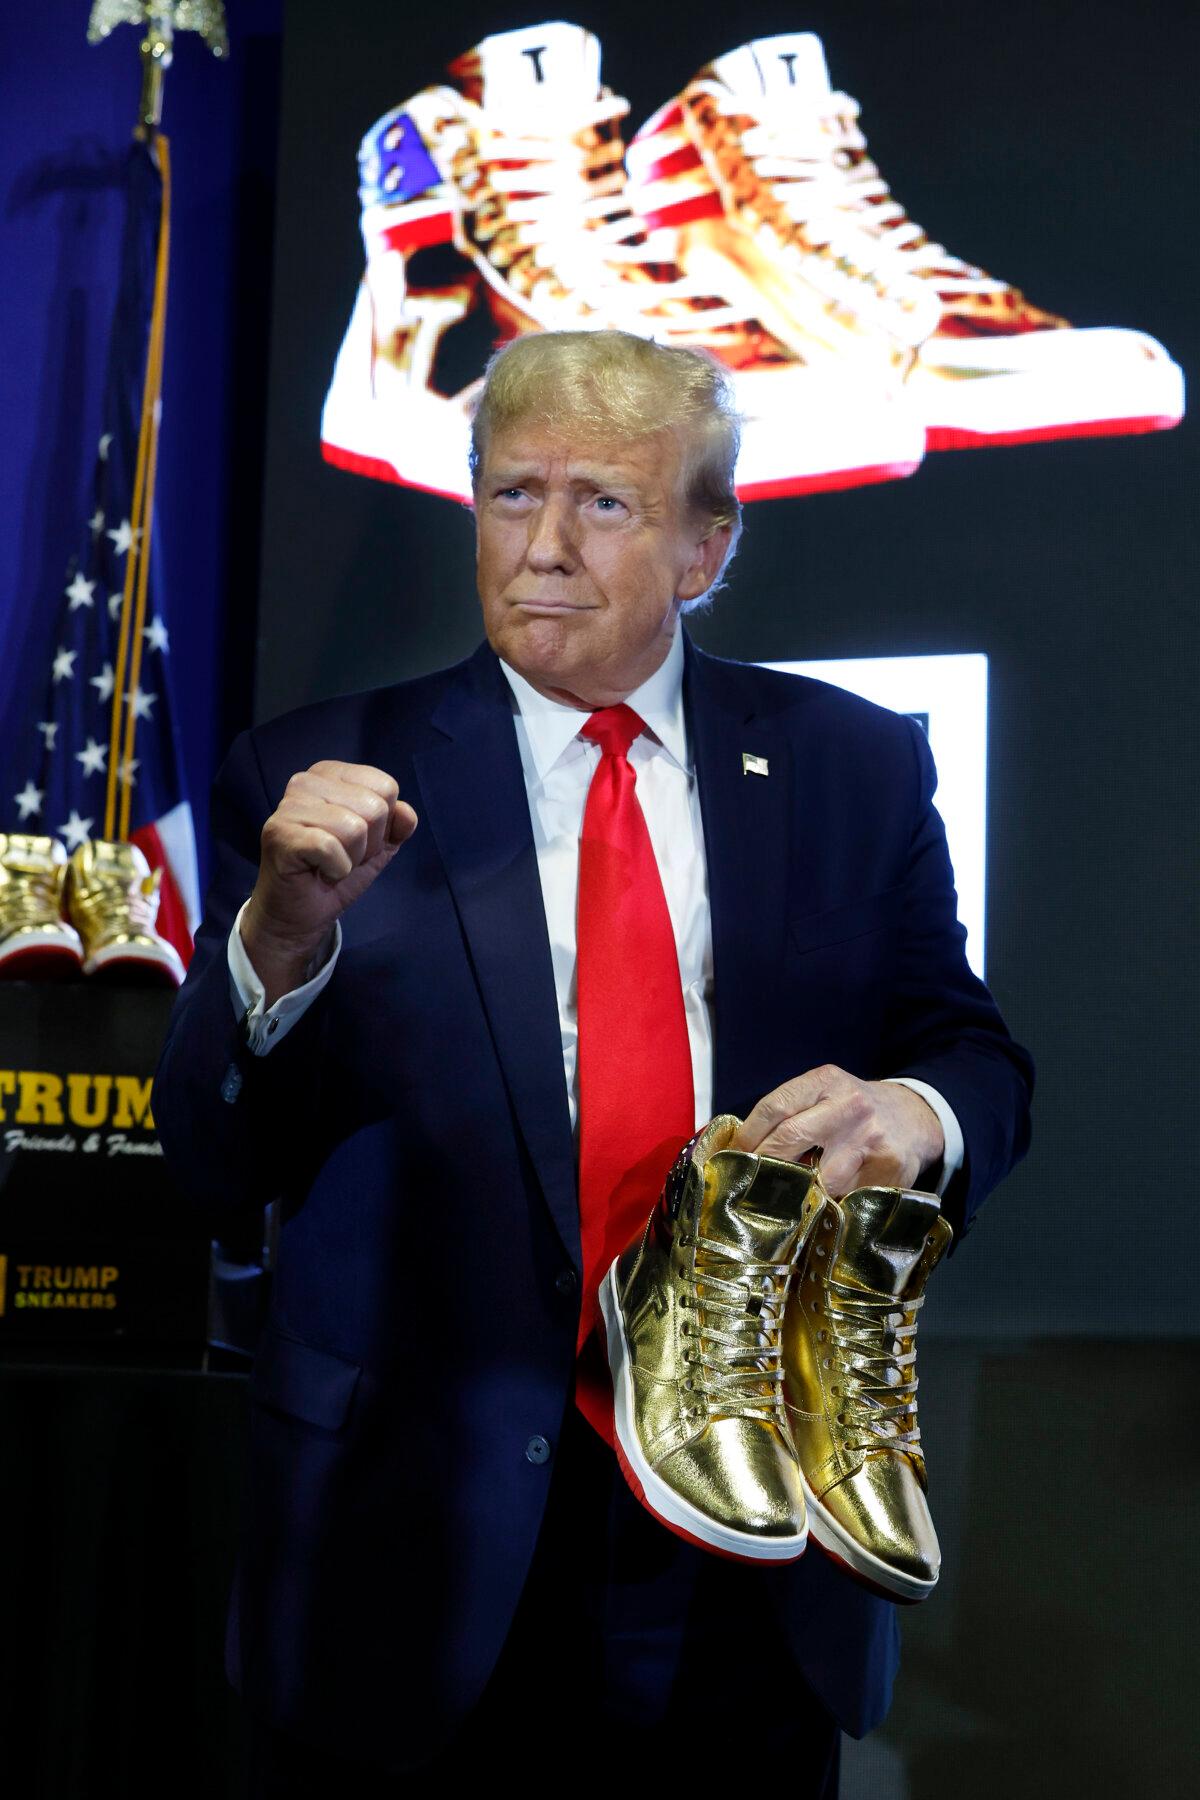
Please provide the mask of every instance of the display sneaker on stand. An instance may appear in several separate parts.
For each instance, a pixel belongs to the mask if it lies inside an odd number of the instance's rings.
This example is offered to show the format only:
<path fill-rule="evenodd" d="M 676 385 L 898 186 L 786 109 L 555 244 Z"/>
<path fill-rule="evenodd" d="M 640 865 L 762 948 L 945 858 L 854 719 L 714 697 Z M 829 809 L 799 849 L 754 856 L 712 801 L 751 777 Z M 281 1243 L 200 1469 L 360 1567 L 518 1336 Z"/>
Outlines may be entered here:
<path fill-rule="evenodd" d="M 918 1601 L 932 1591 L 940 1571 L 940 1552 L 927 1501 L 927 1477 L 917 1418 L 916 1329 L 927 1280 L 953 1237 L 934 1194 L 890 1188 L 865 1188 L 827 1203 L 805 1246 L 786 1310 L 783 1343 L 784 1388 L 789 1426 L 801 1464 L 811 1532 L 818 1545 L 865 1584 L 893 1599 Z"/>
<path fill-rule="evenodd" d="M 80 935 L 61 914 L 68 855 L 62 843 L 50 836 L 10 833 L 0 835 L 0 978 L 54 980 L 78 975 L 84 960 Z"/>
<path fill-rule="evenodd" d="M 911 220 L 868 155 L 855 100 L 832 89 L 820 39 L 808 32 L 757 39 L 716 59 L 642 128 L 629 148 L 641 209 L 650 222 L 676 222 L 681 230 L 680 258 L 686 271 L 757 308 L 766 325 L 804 357 L 832 359 L 903 389 L 926 428 L 928 448 L 938 449 L 1156 430 L 1177 424 L 1184 406 L 1182 373 L 1159 342 L 1137 330 L 1074 327 L 932 240 Z"/>
<path fill-rule="evenodd" d="M 115 984 L 178 987 L 186 975 L 179 953 L 156 931 L 161 870 L 152 871 L 144 854 L 134 843 L 85 840 L 72 854 L 67 871 L 65 895 L 68 913 L 83 943 L 85 975 Z"/>
<path fill-rule="evenodd" d="M 788 1562 L 803 1554 L 808 1536 L 797 1453 L 788 1433 L 782 1391 L 781 1328 L 795 1258 L 821 1208 L 822 1193 L 813 1171 L 732 1149 L 741 1121 L 720 1115 L 682 1151 L 643 1233 L 613 1264 L 601 1288 L 601 1306 L 614 1392 L 615 1447 L 626 1481 L 648 1510 L 672 1531 L 710 1551 L 748 1562 Z"/>
<path fill-rule="evenodd" d="M 629 105 L 600 83 L 600 43 L 585 29 L 562 22 L 491 35 L 451 67 L 452 86 L 431 87 L 381 118 L 360 148 L 362 223 L 367 265 L 322 415 L 325 458 L 348 469 L 467 499 L 470 413 L 493 344 L 534 330 L 621 328 L 659 342 L 710 351 L 731 371 L 744 424 L 737 488 L 744 499 L 806 492 L 910 474 L 924 455 L 924 433 L 894 397 L 841 368 L 818 369 L 764 325 L 751 295 L 743 301 L 679 268 L 674 230 L 650 230 L 631 212 L 620 123 Z"/>

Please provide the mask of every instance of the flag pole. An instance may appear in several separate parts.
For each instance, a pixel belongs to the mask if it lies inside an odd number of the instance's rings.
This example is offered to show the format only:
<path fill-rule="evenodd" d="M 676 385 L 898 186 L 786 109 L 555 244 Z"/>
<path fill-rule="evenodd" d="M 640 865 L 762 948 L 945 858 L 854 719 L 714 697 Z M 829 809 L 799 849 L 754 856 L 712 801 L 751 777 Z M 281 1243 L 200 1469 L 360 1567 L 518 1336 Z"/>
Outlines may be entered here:
<path fill-rule="evenodd" d="M 160 130 L 164 76 L 172 62 L 175 30 L 196 30 L 217 58 L 229 54 L 222 0 L 94 0 L 88 27 L 88 42 L 99 43 L 120 23 L 144 24 L 147 31 L 140 45 L 142 81 L 134 138 L 146 144 L 161 179 L 161 210 L 130 523 L 132 540 L 127 555 L 113 683 L 103 837 L 124 840 L 129 831 L 139 688 L 151 548 L 169 266 L 170 170 L 169 142 Z"/>

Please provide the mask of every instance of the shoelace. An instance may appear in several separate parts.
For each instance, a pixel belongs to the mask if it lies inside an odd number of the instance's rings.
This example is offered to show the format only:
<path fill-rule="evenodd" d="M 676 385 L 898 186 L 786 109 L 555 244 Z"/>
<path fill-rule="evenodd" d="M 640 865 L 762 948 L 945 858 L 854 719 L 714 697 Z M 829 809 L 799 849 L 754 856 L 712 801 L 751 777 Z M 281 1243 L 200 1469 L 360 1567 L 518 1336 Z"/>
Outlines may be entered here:
<path fill-rule="evenodd" d="M 849 259 L 880 282 L 911 276 L 932 280 L 940 296 L 1006 293 L 1009 287 L 930 239 L 895 197 L 867 152 L 867 142 L 858 125 L 860 105 L 847 94 L 832 93 L 827 111 L 807 126 L 790 108 L 762 108 L 754 125 L 742 135 L 743 148 L 759 176 L 783 204 L 791 221 L 812 239 L 824 237 L 832 253 Z M 719 112 L 726 116 L 747 116 L 750 103 L 715 84 L 696 84 L 710 94 Z M 865 232 L 875 247 L 874 257 L 857 234 Z"/>
<path fill-rule="evenodd" d="M 827 1368 L 836 1362 L 841 1378 L 839 1423 L 862 1434 L 846 1447 L 851 1450 L 919 1453 L 921 1440 L 916 1418 L 915 1334 L 924 1295 L 905 1301 L 867 1294 L 854 1286 L 829 1278 L 826 1305 L 832 1354 L 824 1359 Z M 909 1349 L 901 1350 L 901 1341 L 908 1343 Z"/>
<path fill-rule="evenodd" d="M 698 1235 L 694 1273 L 683 1278 L 680 1306 L 695 1313 L 696 1324 L 681 1327 L 685 1336 L 695 1342 L 695 1349 L 685 1352 L 685 1361 L 698 1373 L 684 1380 L 684 1390 L 697 1396 L 689 1412 L 693 1419 L 737 1416 L 775 1423 L 786 1429 L 783 1382 L 781 1329 L 792 1264 L 758 1261 L 734 1245 Z M 680 1241 L 691 1241 L 685 1232 Z"/>
<path fill-rule="evenodd" d="M 54 875 L 34 872 L 20 875 L 0 886 L 0 929 L 6 935 L 28 926 L 40 926 L 60 919 L 60 902 L 59 891 Z"/>
<path fill-rule="evenodd" d="M 450 142 L 451 156 L 472 150 L 475 136 L 482 140 L 476 151 L 486 192 L 476 207 L 474 231 L 496 266 L 530 295 L 561 299 L 571 294 L 588 311 L 640 335 L 667 336 L 719 350 L 754 324 L 749 315 L 680 273 L 675 260 L 674 234 L 665 229 L 649 232 L 629 207 L 623 143 L 614 126 L 629 113 L 627 100 L 607 94 L 588 106 L 561 133 L 514 136 L 477 110 L 478 127 L 465 120 L 457 144 Z"/>

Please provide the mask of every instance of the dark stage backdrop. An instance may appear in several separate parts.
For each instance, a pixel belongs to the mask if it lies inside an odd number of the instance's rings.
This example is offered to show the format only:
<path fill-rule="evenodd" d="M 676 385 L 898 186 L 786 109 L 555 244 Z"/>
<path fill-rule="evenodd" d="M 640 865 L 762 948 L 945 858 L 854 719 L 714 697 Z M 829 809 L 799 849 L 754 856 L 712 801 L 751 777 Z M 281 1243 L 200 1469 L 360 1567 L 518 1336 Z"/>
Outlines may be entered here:
<path fill-rule="evenodd" d="M 929 1329 L 959 1336 L 1192 1333 L 1190 1229 L 1194 1214 L 1196 657 L 1195 428 L 1155 434 L 931 454 L 911 480 L 755 503 L 728 592 L 692 628 L 706 648 L 751 661 L 981 652 L 988 657 L 988 976 L 1016 1032 L 1034 1048 L 1041 1070 L 1035 1150 L 936 1284 Z M 797 20 L 781 6 L 603 2 L 581 19 L 603 42 L 605 80 L 631 101 L 631 131 L 709 59 L 753 37 L 799 28 L 823 35 L 835 84 L 859 98 L 872 155 L 911 214 L 948 246 L 1080 325 L 1140 327 L 1162 342 L 1186 371 L 1196 368 L 1195 135 L 1196 17 L 1180 3 L 1146 11 L 1096 0 L 966 10 L 945 0 L 822 0 Z M 477 641 L 470 516 L 454 503 L 327 466 L 319 450 L 321 407 L 361 274 L 356 155 L 360 136 L 487 33 L 541 22 L 537 9 L 453 4 L 419 14 L 390 0 L 361 0 L 345 20 L 317 0 L 291 0 L 287 13 L 257 708 L 260 718 L 323 695 L 412 676 L 464 655 Z"/>

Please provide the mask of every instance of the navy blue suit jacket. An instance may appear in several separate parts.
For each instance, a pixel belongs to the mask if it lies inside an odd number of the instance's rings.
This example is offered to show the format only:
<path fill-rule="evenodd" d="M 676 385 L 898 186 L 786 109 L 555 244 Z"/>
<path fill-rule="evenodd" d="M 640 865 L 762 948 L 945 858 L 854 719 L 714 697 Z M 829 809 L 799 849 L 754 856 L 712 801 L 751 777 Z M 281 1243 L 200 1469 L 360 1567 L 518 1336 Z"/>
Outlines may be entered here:
<path fill-rule="evenodd" d="M 246 1534 L 230 1629 L 233 1676 L 255 1710 L 285 1729 L 399 1767 L 409 1745 L 448 1733 L 481 1692 L 504 1639 L 531 1560 L 553 1467 L 526 1458 L 531 1438 L 556 1440 L 571 1388 L 580 1260 L 576 1175 L 548 939 L 509 690 L 486 645 L 460 666 L 404 685 L 320 704 L 258 728 L 237 741 L 214 790 L 215 874 L 195 957 L 171 1023 L 154 1091 L 157 1126 L 177 1174 L 212 1215 L 279 1198 L 285 1219 L 269 1322 L 251 1381 L 254 1417 Z M 944 1094 L 962 1124 L 967 1158 L 944 1203 L 957 1235 L 1026 1146 L 1030 1066 L 965 960 L 928 746 L 913 723 L 823 684 L 711 658 L 688 645 L 684 693 L 702 806 L 710 885 L 715 987 L 715 1110 L 743 1115 L 775 1084 L 826 1061 L 868 1078 L 910 1073 Z M 343 921 L 344 947 L 332 982 L 289 1036 L 264 1060 L 241 1047 L 224 953 L 233 918 L 255 881 L 261 828 L 291 774 L 321 757 L 373 764 L 392 773 L 421 816 L 418 832 Z M 894 1614 L 814 1551 L 788 1570 L 748 1572 L 782 1609 L 804 1672 L 844 1725 L 859 1734 L 885 1712 L 898 1649 Z M 743 752 L 767 759 L 768 777 L 743 774 Z"/>

